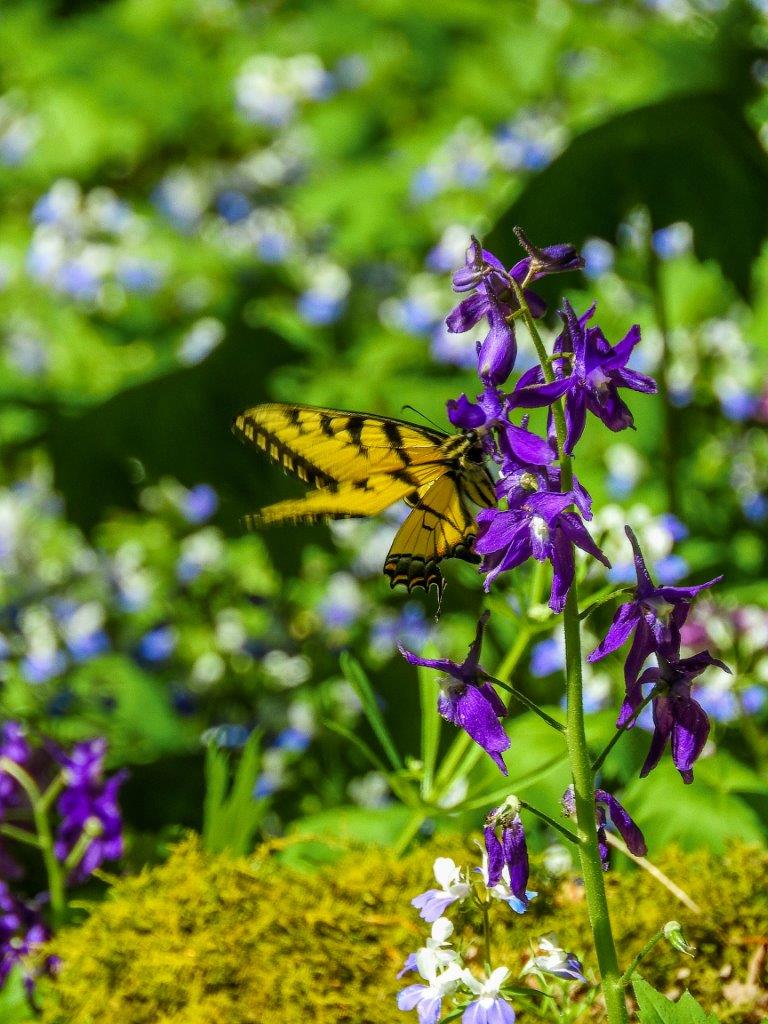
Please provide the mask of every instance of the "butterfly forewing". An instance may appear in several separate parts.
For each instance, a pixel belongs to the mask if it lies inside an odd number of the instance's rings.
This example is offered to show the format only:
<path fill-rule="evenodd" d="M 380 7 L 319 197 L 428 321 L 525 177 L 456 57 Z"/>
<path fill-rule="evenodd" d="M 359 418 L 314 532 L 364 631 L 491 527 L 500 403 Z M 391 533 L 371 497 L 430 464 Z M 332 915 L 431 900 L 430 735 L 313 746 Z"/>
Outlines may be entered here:
<path fill-rule="evenodd" d="M 384 569 L 393 586 L 403 583 L 409 590 L 444 586 L 438 563 L 446 557 L 470 557 L 475 528 L 469 503 L 488 506 L 495 503 L 493 485 L 476 442 L 463 435 L 451 435 L 395 419 L 331 409 L 296 405 L 268 404 L 249 409 L 234 421 L 234 432 L 257 447 L 315 489 L 303 497 L 274 504 L 245 519 L 249 527 L 287 522 L 311 522 L 321 519 L 375 515 L 404 498 L 413 509 L 397 533 Z"/>

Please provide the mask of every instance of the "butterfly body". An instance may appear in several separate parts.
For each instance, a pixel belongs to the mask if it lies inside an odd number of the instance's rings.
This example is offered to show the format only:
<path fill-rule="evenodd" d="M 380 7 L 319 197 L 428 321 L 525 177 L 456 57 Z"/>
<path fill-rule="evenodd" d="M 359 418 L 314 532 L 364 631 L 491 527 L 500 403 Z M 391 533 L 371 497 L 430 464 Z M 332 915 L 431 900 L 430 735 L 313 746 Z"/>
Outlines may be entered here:
<path fill-rule="evenodd" d="M 449 556 L 471 559 L 475 527 L 470 504 L 488 507 L 495 504 L 493 482 L 484 463 L 481 440 L 476 431 L 449 435 L 437 430 L 386 417 L 308 406 L 273 403 L 257 406 L 238 416 L 232 425 L 235 434 L 263 451 L 312 488 L 304 497 L 279 502 L 244 520 L 250 526 L 376 515 L 399 500 L 405 500 L 412 510 L 397 532 L 383 569 L 393 586 L 401 583 L 409 590 L 444 586 L 438 563 Z"/>

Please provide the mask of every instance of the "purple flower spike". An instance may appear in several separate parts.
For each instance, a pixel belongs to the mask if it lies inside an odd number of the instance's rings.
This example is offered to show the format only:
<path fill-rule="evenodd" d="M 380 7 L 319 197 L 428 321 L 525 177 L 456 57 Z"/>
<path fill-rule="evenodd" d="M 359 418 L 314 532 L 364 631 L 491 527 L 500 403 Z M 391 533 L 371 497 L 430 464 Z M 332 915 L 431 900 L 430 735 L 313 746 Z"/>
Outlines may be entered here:
<path fill-rule="evenodd" d="M 609 562 L 590 536 L 577 513 L 565 510 L 577 500 L 573 492 L 562 493 L 539 491 L 530 495 L 520 506 L 508 510 L 484 509 L 477 514 L 478 532 L 474 550 L 484 558 L 480 569 L 487 574 L 484 585 L 487 592 L 496 577 L 501 573 L 516 567 L 532 557 L 539 561 L 550 560 L 553 566 L 553 580 L 549 603 L 550 608 L 557 612 L 562 611 L 575 573 L 573 545 L 577 546 L 610 567 Z"/>
<path fill-rule="evenodd" d="M 637 583 L 634 600 L 619 607 L 604 639 L 589 656 L 588 661 L 594 662 L 617 650 L 634 634 L 633 641 L 625 663 L 626 696 L 616 725 L 620 727 L 627 723 L 643 699 L 638 676 L 647 657 L 654 652 L 673 660 L 678 657 L 681 639 L 680 631 L 688 616 L 693 599 L 702 591 L 720 582 L 722 575 L 703 584 L 690 587 L 656 586 L 651 579 L 636 537 L 630 527 L 626 525 L 625 532 L 633 548 Z"/>
<path fill-rule="evenodd" d="M 608 818 L 620 834 L 631 853 L 637 856 L 646 856 L 647 848 L 643 834 L 626 810 L 617 799 L 605 790 L 598 789 L 595 794 L 595 818 L 600 854 L 604 870 L 608 868 L 608 845 L 606 837 L 606 826 Z M 566 789 L 561 801 L 563 812 L 566 817 L 576 817 L 576 805 L 573 784 Z"/>
<path fill-rule="evenodd" d="M 704 709 L 691 695 L 692 681 L 708 667 L 715 666 L 729 673 L 731 669 L 705 651 L 688 658 L 671 660 L 659 656 L 659 667 L 646 670 L 638 681 L 638 692 L 647 682 L 661 687 L 659 694 L 653 698 L 654 731 L 649 751 L 640 773 L 645 778 L 659 762 L 667 744 L 671 740 L 672 760 L 687 785 L 693 781 L 692 766 L 703 750 L 709 734 L 710 724 Z"/>
<path fill-rule="evenodd" d="M 488 676 L 480 666 L 479 661 L 483 632 L 490 615 L 487 611 L 480 617 L 475 638 L 464 661 L 460 664 L 447 659 L 429 659 L 420 657 L 398 645 L 401 654 L 409 664 L 435 669 L 445 675 L 440 681 L 441 693 L 438 699 L 438 711 L 444 719 L 461 728 L 488 753 L 505 776 L 508 772 L 501 755 L 510 747 L 510 741 L 500 721 L 507 714 L 505 706 L 488 680 Z"/>
<path fill-rule="evenodd" d="M 514 404 L 518 407 L 529 408 L 547 405 L 566 394 L 565 413 L 567 432 L 565 448 L 567 454 L 571 454 L 584 429 L 587 411 L 592 412 L 613 432 L 634 426 L 633 416 L 618 392 L 618 388 L 627 388 L 643 393 L 656 393 L 657 387 L 651 378 L 627 368 L 627 363 L 640 338 L 639 327 L 633 326 L 621 342 L 612 347 L 598 327 L 588 328 L 587 324 L 594 311 L 594 306 L 581 317 L 577 317 L 571 305 L 566 301 L 561 315 L 565 328 L 555 343 L 555 352 L 564 356 L 555 366 L 556 380 L 545 384 L 542 368 L 535 367 L 520 378 L 514 393 Z"/>
<path fill-rule="evenodd" d="M 66 786 L 57 803 L 57 809 L 62 818 L 57 833 L 54 851 L 58 859 L 64 862 L 84 834 L 92 838 L 73 874 L 74 881 L 83 881 L 105 861 L 119 859 L 123 852 L 122 821 L 117 799 L 118 791 L 128 774 L 121 771 L 104 782 L 103 765 L 107 744 L 102 738 L 85 743 L 77 744 L 70 755 L 58 752 L 57 757 L 62 766 Z"/>
<path fill-rule="evenodd" d="M 484 830 L 485 847 L 488 856 L 487 871 L 487 885 L 491 889 L 501 881 L 505 865 L 509 873 L 509 884 L 512 895 L 526 906 L 528 902 L 527 889 L 529 874 L 529 861 L 525 833 L 519 814 L 519 803 L 516 798 L 510 797 L 504 804 L 489 813 L 486 819 Z"/>
<path fill-rule="evenodd" d="M 574 246 L 568 243 L 563 243 L 540 248 L 533 245 L 520 227 L 515 227 L 514 232 L 518 240 L 528 255 L 523 262 L 527 264 L 531 281 L 553 274 L 583 269 L 585 262 Z"/>

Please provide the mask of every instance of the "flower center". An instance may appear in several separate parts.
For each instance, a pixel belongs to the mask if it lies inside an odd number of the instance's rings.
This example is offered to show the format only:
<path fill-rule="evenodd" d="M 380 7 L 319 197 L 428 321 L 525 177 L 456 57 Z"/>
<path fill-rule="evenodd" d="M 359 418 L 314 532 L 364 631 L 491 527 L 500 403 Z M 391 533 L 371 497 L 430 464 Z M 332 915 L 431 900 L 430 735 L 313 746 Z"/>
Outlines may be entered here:
<path fill-rule="evenodd" d="M 539 516 L 533 516 L 530 523 L 530 527 L 533 535 L 539 542 L 544 543 L 549 540 L 550 533 L 549 528 L 545 520 Z"/>

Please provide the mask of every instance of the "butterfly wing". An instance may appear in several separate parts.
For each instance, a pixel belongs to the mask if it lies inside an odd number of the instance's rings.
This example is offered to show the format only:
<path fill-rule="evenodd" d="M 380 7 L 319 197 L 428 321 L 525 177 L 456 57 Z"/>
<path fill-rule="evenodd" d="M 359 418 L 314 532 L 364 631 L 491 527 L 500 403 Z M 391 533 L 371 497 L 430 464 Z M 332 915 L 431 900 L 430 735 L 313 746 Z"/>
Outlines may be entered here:
<path fill-rule="evenodd" d="M 483 505 L 493 502 L 493 490 L 489 490 L 487 474 L 483 468 L 473 466 L 463 472 L 449 471 L 425 489 L 419 502 L 398 530 L 385 562 L 384 571 L 393 587 L 399 584 L 406 586 L 409 592 L 417 588 L 428 590 L 434 585 L 442 592 L 444 581 L 438 565 L 444 558 L 458 557 L 473 561 L 472 545 L 476 532 L 474 517 L 468 505 L 464 475 L 474 477 L 472 491 L 483 498 Z"/>
<path fill-rule="evenodd" d="M 272 403 L 253 407 L 236 418 L 233 424 L 234 434 L 260 448 L 287 470 L 311 486 L 324 488 L 348 481 L 363 481 L 376 472 L 396 473 L 414 463 L 427 463 L 444 460 L 439 450 L 448 435 L 395 419 L 318 407 Z"/>

